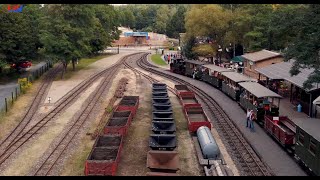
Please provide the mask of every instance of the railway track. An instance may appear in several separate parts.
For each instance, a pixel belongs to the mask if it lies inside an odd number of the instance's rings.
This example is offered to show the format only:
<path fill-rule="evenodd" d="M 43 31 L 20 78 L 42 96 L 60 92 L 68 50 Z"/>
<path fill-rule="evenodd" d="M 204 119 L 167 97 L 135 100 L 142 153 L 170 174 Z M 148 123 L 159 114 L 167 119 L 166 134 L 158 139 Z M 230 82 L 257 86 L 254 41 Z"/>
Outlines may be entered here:
<path fill-rule="evenodd" d="M 140 75 L 141 75 L 147 79 L 150 83 L 159 83 L 161 82 L 152 77 L 136 69 L 129 65 L 130 64 L 126 61 L 125 60 L 123 64 L 125 65 L 126 69 L 127 68 Z M 174 89 L 168 86 L 166 87 L 170 90 L 169 91 L 176 95 L 176 93 Z M 143 60 L 141 59 L 146 58 L 147 55 L 145 55 L 143 56 L 139 59 L 138 59 L 137 63 L 142 62 L 138 60 Z M 157 67 L 151 64 L 149 64 L 155 67 Z"/>
<path fill-rule="evenodd" d="M 59 64 L 59 65 L 50 70 L 49 71 L 45 76 L 42 83 L 35 96 L 30 106 L 22 119 L 18 125 L 1 141 L 0 146 L 0 150 L 5 150 L 8 146 L 12 145 L 12 143 L 18 135 L 22 133 L 33 118 L 35 115 L 48 89 L 52 83 L 53 79 L 55 78 L 57 73 L 62 70 L 62 64 Z"/>
<path fill-rule="evenodd" d="M 244 173 L 244 175 L 257 176 L 272 176 L 274 175 L 268 166 L 264 164 L 255 152 L 249 143 L 245 138 L 240 131 L 228 116 L 223 110 L 216 102 L 213 98 L 197 87 L 188 82 L 171 75 L 164 73 L 148 67 L 150 63 L 146 59 L 146 54 L 143 59 L 137 61 L 137 65 L 144 70 L 165 77 L 178 83 L 188 85 L 206 105 L 211 115 L 215 120 L 214 122 L 227 141 L 231 148 L 233 152 L 232 152 L 237 159 L 241 167 L 241 169 Z"/>
<path fill-rule="evenodd" d="M 59 102 L 53 110 L 52 110 L 29 129 L 24 132 L 19 134 L 15 139 L 15 140 L 11 142 L 9 146 L 7 146 L 0 156 L 0 165 L 4 163 L 9 157 L 34 136 L 42 129 L 44 128 L 47 123 L 53 119 L 59 114 L 65 110 L 68 106 L 75 102 L 75 101 L 80 94 L 88 88 L 90 87 L 90 85 L 98 79 L 104 76 L 109 77 L 107 76 L 112 76 L 113 71 L 109 71 L 116 68 L 114 67 L 118 67 L 121 65 L 125 58 L 126 58 L 131 55 L 129 55 L 125 57 L 120 61 L 114 65 L 90 77 L 81 83 L 73 89 L 66 95 L 62 98 L 63 100 Z M 140 53 L 134 53 L 136 54 L 131 54 L 133 55 L 138 54 Z"/>
<path fill-rule="evenodd" d="M 90 98 L 85 108 L 79 115 L 74 122 L 72 122 L 65 132 L 66 132 L 51 151 L 49 154 L 41 164 L 39 168 L 35 171 L 33 175 L 36 176 L 45 176 L 50 175 L 55 166 L 65 150 L 66 150 L 68 146 L 76 136 L 83 125 L 89 116 L 109 84 L 112 82 L 113 78 L 116 74 L 122 64 L 126 59 L 130 57 L 130 55 L 129 55 L 124 58 L 115 65 L 110 68 L 112 69 L 105 74 L 101 84 L 100 84 L 95 92 L 93 92 L 94 96 Z"/>

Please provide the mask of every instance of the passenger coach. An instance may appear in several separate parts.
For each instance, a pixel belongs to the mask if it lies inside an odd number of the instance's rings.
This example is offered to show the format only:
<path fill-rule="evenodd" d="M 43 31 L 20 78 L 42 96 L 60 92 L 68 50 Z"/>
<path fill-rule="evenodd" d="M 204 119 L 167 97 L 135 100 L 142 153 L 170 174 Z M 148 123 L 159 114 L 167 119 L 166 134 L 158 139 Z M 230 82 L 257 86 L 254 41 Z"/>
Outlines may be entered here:
<path fill-rule="evenodd" d="M 257 117 L 257 123 L 259 123 L 263 124 L 264 122 L 264 116 L 266 115 L 275 116 L 279 116 L 279 108 L 281 96 L 277 94 L 256 82 L 240 82 L 239 85 L 241 89 L 240 101 L 239 102 L 241 107 L 246 110 L 248 109 L 252 109 L 256 115 Z"/>

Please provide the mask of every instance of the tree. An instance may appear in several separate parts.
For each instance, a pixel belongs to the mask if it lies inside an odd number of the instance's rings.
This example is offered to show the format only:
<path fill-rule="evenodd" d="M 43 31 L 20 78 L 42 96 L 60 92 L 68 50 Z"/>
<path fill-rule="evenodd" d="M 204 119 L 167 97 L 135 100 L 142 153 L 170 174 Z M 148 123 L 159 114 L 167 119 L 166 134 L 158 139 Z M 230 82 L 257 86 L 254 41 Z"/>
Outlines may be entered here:
<path fill-rule="evenodd" d="M 175 13 L 169 21 L 166 27 L 166 32 L 167 36 L 175 38 L 179 38 L 179 33 L 184 33 L 185 31 L 185 21 L 184 23 L 185 18 L 186 8 L 182 5 L 181 4 L 178 8 L 177 12 Z"/>
<path fill-rule="evenodd" d="M 189 59 L 195 59 L 197 57 L 195 53 L 191 50 L 194 48 L 195 44 L 195 37 L 191 36 L 192 37 L 187 37 L 186 42 L 182 49 L 182 54 Z"/>
<path fill-rule="evenodd" d="M 39 27 L 38 29 L 39 22 L 39 18 L 41 14 L 39 5 L 26 5 L 21 13 L 11 13 L 7 11 L 3 5 L 0 10 L 0 20 L 1 24 L 0 29 L 0 54 L 5 55 L 5 61 L 8 63 L 13 63 L 25 59 L 33 59 L 37 57 L 38 53 L 38 48 L 42 46 L 39 41 Z"/>
<path fill-rule="evenodd" d="M 67 64 L 71 61 L 75 71 L 75 62 L 82 57 L 84 57 L 98 52 L 105 49 L 114 39 L 119 38 L 119 32 L 117 28 L 119 24 L 118 15 L 112 6 L 108 5 L 76 5 L 78 4 L 66 5 L 49 5 L 45 6 L 46 15 L 43 21 L 43 29 L 41 32 L 41 40 L 45 46 L 45 50 L 43 52 L 50 55 L 51 57 L 60 59 L 63 63 L 66 71 Z"/>
<path fill-rule="evenodd" d="M 157 11 L 156 19 L 155 23 L 154 28 L 157 33 L 165 34 L 166 32 L 167 23 L 168 23 L 170 17 L 169 16 L 170 10 L 168 6 L 166 5 L 161 5 L 159 9 Z"/>
<path fill-rule="evenodd" d="M 314 71 L 303 84 L 304 88 L 309 89 L 313 87 L 313 83 L 320 83 L 320 43 L 319 45 L 320 39 L 320 5 L 316 4 L 313 4 L 308 7 L 304 13 L 299 24 L 298 24 L 300 28 L 299 32 L 297 36 L 293 42 L 288 48 L 285 52 L 285 60 L 293 59 L 292 58 L 296 60 L 293 66 L 290 71 L 291 75 L 296 75 L 300 73 L 300 68 L 314 68 Z"/>
<path fill-rule="evenodd" d="M 187 33 L 192 35 L 193 36 L 205 36 L 213 38 L 217 40 L 218 44 L 219 44 L 223 45 L 225 36 L 228 29 L 228 26 L 231 20 L 231 15 L 230 11 L 222 8 L 221 6 L 217 5 L 192 5 L 191 10 L 187 12 L 185 20 L 186 25 L 185 23 Z"/>

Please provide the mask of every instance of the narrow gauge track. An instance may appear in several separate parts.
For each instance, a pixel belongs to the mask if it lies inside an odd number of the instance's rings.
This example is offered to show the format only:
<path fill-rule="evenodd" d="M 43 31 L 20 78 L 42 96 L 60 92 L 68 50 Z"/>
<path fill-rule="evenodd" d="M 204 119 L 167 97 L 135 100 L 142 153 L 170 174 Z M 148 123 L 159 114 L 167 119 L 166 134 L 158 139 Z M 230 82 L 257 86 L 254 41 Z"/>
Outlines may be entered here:
<path fill-rule="evenodd" d="M 28 130 L 26 132 L 19 134 L 19 138 L 18 136 L 15 141 L 12 142 L 10 146 L 9 146 L 1 153 L 0 158 L 0 165 L 4 163 L 7 159 L 23 145 L 27 142 L 42 129 L 43 129 L 48 122 L 53 119 L 59 114 L 65 110 L 68 106 L 69 105 L 73 103 L 81 93 L 87 89 L 91 84 L 101 77 L 106 76 L 106 77 L 111 76 L 113 72 L 111 71 L 110 70 L 115 68 L 122 64 L 125 59 L 129 57 L 140 53 L 134 53 L 136 54 L 131 54 L 124 57 L 119 62 L 108 68 L 90 77 L 81 83 L 73 89 L 65 96 L 63 97 L 63 101 L 60 101 L 53 110 L 52 110 L 45 116 L 41 119 L 34 125 Z"/>
<path fill-rule="evenodd" d="M 3 150 L 10 146 L 11 144 L 19 134 L 21 134 L 26 127 L 33 118 L 38 110 L 42 100 L 44 98 L 45 94 L 50 86 L 57 73 L 62 70 L 62 64 L 59 64 L 59 65 L 50 70 L 49 71 L 45 76 L 42 83 L 35 96 L 31 104 L 31 105 L 18 125 L 2 140 L 0 144 L 1 150 Z"/>
<path fill-rule="evenodd" d="M 89 101 L 84 110 L 80 114 L 76 121 L 72 122 L 70 126 L 66 131 L 66 132 L 58 142 L 58 143 L 53 149 L 50 153 L 45 159 L 37 170 L 35 171 L 34 176 L 46 176 L 50 174 L 65 150 L 75 137 L 96 105 L 98 101 L 109 84 L 112 82 L 113 78 L 116 74 L 122 64 L 127 58 L 134 57 L 136 54 L 132 55 L 130 55 L 125 57 L 115 65 L 111 67 L 113 68 L 106 74 L 105 75 L 103 81 L 93 93 L 94 95 Z"/>
<path fill-rule="evenodd" d="M 126 65 L 124 66 L 131 70 L 140 75 L 141 75 L 147 79 L 150 83 L 159 83 L 161 82 L 152 77 L 140 71 L 129 65 L 130 64 L 126 61 L 125 60 L 123 64 Z M 174 89 L 169 86 L 166 87 L 170 90 L 168 91 L 170 91 L 174 94 L 176 95 L 176 93 Z M 141 59 L 146 58 L 147 55 L 146 54 L 144 55 L 139 59 L 138 59 L 137 63 L 142 61 L 139 60 L 143 60 Z M 158 67 L 156 66 L 154 66 L 155 65 L 149 64 L 153 66 L 154 67 Z"/>
<path fill-rule="evenodd" d="M 258 176 L 272 176 L 274 175 L 268 166 L 264 164 L 254 151 L 252 147 L 232 121 L 228 116 L 212 97 L 197 87 L 188 82 L 171 75 L 164 73 L 148 67 L 150 63 L 147 61 L 146 56 L 141 60 L 137 61 L 138 66 L 144 70 L 167 78 L 174 81 L 179 82 L 177 83 L 188 85 L 206 105 L 212 117 L 215 117 L 215 123 L 219 128 L 225 138 L 229 144 L 231 149 L 232 149 L 233 153 L 238 160 L 241 165 L 241 169 L 244 171 L 245 175 Z"/>

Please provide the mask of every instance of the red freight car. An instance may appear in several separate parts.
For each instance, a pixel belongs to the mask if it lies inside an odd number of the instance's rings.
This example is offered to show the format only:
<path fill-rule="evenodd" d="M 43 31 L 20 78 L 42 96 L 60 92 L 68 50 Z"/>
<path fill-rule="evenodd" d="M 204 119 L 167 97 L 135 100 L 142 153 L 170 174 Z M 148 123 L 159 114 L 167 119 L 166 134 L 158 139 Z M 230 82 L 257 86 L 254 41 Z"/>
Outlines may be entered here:
<path fill-rule="evenodd" d="M 280 143 L 284 146 L 293 146 L 295 143 L 295 132 L 296 127 L 294 123 L 287 117 L 286 116 L 274 117 L 266 115 L 264 119 L 265 119 L 264 129 L 270 134 Z"/>
<path fill-rule="evenodd" d="M 186 85 L 175 85 L 175 91 L 177 94 L 179 98 L 180 96 L 180 94 L 187 93 L 191 93 L 189 92 L 194 93 L 190 90 L 189 89 Z"/>
<path fill-rule="evenodd" d="M 196 132 L 198 128 L 202 126 L 207 126 L 210 130 L 211 128 L 211 124 L 206 114 L 200 104 L 185 105 L 184 112 L 185 116 L 188 122 L 188 128 L 191 133 Z"/>
<path fill-rule="evenodd" d="M 116 111 L 132 111 L 134 117 L 135 115 L 139 105 L 139 96 L 124 96 L 120 102 L 116 109 Z"/>
<path fill-rule="evenodd" d="M 98 137 L 89 156 L 86 161 L 85 166 L 85 175 L 88 176 L 112 176 L 116 175 L 118 164 L 120 160 L 120 153 L 121 155 L 123 136 L 121 135 L 104 135 Z"/>
<path fill-rule="evenodd" d="M 118 134 L 125 135 L 127 132 L 128 126 L 130 125 L 133 115 L 134 114 L 130 111 L 115 111 L 112 115 L 107 124 L 104 128 L 104 134 Z"/>
<path fill-rule="evenodd" d="M 180 95 L 179 99 L 181 104 L 184 108 L 189 105 L 193 105 L 197 104 L 201 106 L 196 98 L 194 93 L 192 92 L 187 92 L 189 93 L 184 93 L 180 94 Z"/>

